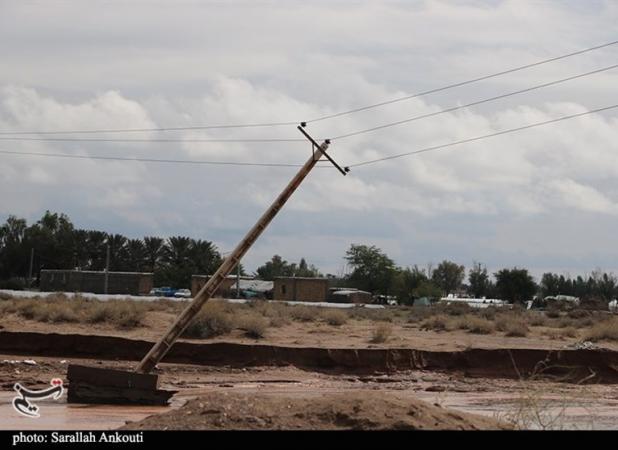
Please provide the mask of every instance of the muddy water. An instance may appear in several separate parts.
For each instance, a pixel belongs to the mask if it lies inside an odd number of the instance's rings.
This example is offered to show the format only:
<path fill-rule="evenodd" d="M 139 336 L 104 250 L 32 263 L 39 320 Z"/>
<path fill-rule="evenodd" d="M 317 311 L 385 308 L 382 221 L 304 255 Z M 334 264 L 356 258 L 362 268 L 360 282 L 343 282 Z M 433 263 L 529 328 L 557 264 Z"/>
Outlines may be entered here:
<path fill-rule="evenodd" d="M 39 407 L 40 418 L 31 418 L 21 415 L 13 409 L 11 402 L 14 397 L 13 393 L 4 391 L 0 393 L 0 429 L 21 430 L 101 430 L 114 429 L 124 425 L 126 421 L 137 421 L 153 414 L 158 414 L 170 410 L 170 407 L 119 406 L 97 405 L 79 405 L 67 404 L 65 399 L 57 401 L 49 400 L 42 400 L 35 402 Z"/>
<path fill-rule="evenodd" d="M 515 423 L 523 429 L 618 429 L 618 392 L 615 385 L 583 385 L 541 381 L 523 382 L 506 379 L 472 378 L 428 371 L 411 371 L 369 376 L 336 375 L 302 370 L 292 367 L 271 367 L 239 368 L 175 365 L 164 365 L 161 377 L 162 388 L 179 390 L 170 407 L 157 407 L 90 405 L 75 405 L 60 401 L 44 400 L 37 402 L 42 417 L 35 419 L 22 416 L 13 409 L 11 402 L 15 394 L 9 390 L 0 391 L 0 429 L 67 429 L 92 430 L 117 428 L 129 421 L 138 421 L 150 415 L 162 413 L 180 406 L 189 399 L 215 391 L 270 394 L 280 396 L 302 397 L 325 396 L 334 393 L 349 393 L 354 396 L 354 391 L 369 389 L 392 393 L 403 398 L 416 398 L 448 408 L 496 418 Z M 40 358 L 37 366 L 18 365 L 21 375 L 42 386 L 54 374 L 62 373 L 64 365 L 51 358 Z M 13 365 L 5 365 L 4 389 L 14 380 Z M 114 363 L 125 370 L 126 363 Z"/>
<path fill-rule="evenodd" d="M 517 422 L 520 427 L 530 429 L 618 429 L 618 399 L 567 398 L 554 396 L 532 399 L 528 396 L 503 392 L 478 393 L 468 392 L 431 392 L 413 389 L 391 389 L 382 385 L 381 390 L 391 392 L 401 397 L 418 398 L 443 407 L 500 419 Z M 36 419 L 24 417 L 14 411 L 10 403 L 13 397 L 11 393 L 4 392 L 0 394 L 0 429 L 31 430 L 35 429 L 60 430 L 65 429 L 94 430 L 119 428 L 128 421 L 138 421 L 148 416 L 165 412 L 179 406 L 189 399 L 216 390 L 232 390 L 236 392 L 257 392 L 274 395 L 308 397 L 307 386 L 302 383 L 269 384 L 245 382 L 236 384 L 231 387 L 205 386 L 186 390 L 177 395 L 169 407 L 110 406 L 104 405 L 75 405 L 47 400 L 39 402 L 41 417 Z M 349 392 L 355 388 L 348 386 L 328 386 L 321 389 L 314 386 L 309 396 L 319 396 L 342 392 Z"/>

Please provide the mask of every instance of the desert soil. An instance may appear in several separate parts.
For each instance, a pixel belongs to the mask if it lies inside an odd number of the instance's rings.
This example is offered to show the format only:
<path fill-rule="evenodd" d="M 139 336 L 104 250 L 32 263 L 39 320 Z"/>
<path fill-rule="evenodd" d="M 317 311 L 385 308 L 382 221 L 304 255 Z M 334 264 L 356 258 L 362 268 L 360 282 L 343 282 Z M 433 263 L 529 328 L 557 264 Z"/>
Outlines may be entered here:
<path fill-rule="evenodd" d="M 396 322 L 389 324 L 392 329 L 391 336 L 386 343 L 374 344 L 370 342 L 374 331 L 381 322 L 370 320 L 350 320 L 342 326 L 331 326 L 322 322 L 295 322 L 279 327 L 269 327 L 264 337 L 258 340 L 246 337 L 242 331 L 237 329 L 228 334 L 204 340 L 181 339 L 186 341 L 201 342 L 226 342 L 252 344 L 257 343 L 284 346 L 320 347 L 333 348 L 409 348 L 420 350 L 447 351 L 464 350 L 468 348 L 498 349 L 505 348 L 522 348 L 555 350 L 569 347 L 581 341 L 581 337 L 549 337 L 543 334 L 544 327 L 532 327 L 527 337 L 508 337 L 501 333 L 486 335 L 471 334 L 463 330 L 440 332 L 429 330 L 421 330 L 419 324 L 411 324 Z M 156 341 L 173 322 L 177 314 L 165 311 L 148 311 L 142 326 L 127 330 L 119 329 L 110 324 L 48 323 L 25 319 L 14 314 L 8 314 L 0 319 L 0 329 L 7 331 L 23 331 L 34 332 L 115 336 Z M 596 346 L 618 351 L 618 343 L 610 342 L 599 342 Z"/>

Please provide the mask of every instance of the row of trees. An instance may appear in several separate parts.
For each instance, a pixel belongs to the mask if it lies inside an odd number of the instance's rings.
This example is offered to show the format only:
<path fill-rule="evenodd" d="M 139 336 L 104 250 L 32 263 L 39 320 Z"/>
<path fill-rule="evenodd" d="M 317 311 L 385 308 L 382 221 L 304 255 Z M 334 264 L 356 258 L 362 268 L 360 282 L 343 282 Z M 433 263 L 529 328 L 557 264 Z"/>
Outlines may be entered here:
<path fill-rule="evenodd" d="M 522 302 L 532 299 L 536 294 L 544 297 L 550 295 L 570 295 L 582 298 L 593 298 L 608 301 L 618 296 L 618 281 L 613 274 L 596 271 L 589 276 L 572 278 L 552 273 L 545 273 L 538 285 L 527 269 L 517 268 L 505 268 L 491 275 L 483 264 L 476 262 L 468 272 L 467 283 L 465 282 L 466 268 L 462 265 L 446 260 L 434 267 L 430 265 L 424 268 L 416 267 L 399 267 L 381 250 L 374 246 L 359 245 L 353 244 L 347 252 L 345 258 L 351 268 L 348 278 L 355 287 L 375 293 L 395 296 L 403 303 L 410 303 L 414 298 L 425 297 L 439 297 L 451 293 L 466 294 L 472 297 L 498 298 L 512 302 Z"/>
<path fill-rule="evenodd" d="M 223 260 L 215 245 L 209 241 L 180 236 L 165 238 L 151 236 L 140 239 L 131 239 L 119 234 L 110 234 L 100 231 L 75 228 L 68 216 L 47 211 L 39 221 L 28 227 L 26 220 L 10 216 L 0 228 L 0 280 L 14 280 L 8 282 L 15 287 L 20 283 L 15 280 L 36 277 L 41 269 L 61 269 L 104 270 L 107 262 L 107 254 L 109 250 L 109 270 L 116 271 L 154 272 L 155 284 L 179 287 L 189 287 L 192 274 L 209 274 L 214 272 Z"/>
<path fill-rule="evenodd" d="M 223 259 L 213 242 L 180 236 L 165 238 L 150 236 L 139 239 L 131 239 L 119 234 L 110 234 L 100 231 L 75 228 L 68 216 L 47 211 L 40 220 L 29 226 L 25 220 L 11 215 L 0 228 L 0 280 L 4 280 L 0 286 L 15 287 L 17 283 L 5 280 L 23 280 L 38 274 L 42 268 L 58 269 L 105 270 L 109 250 L 109 269 L 113 271 L 154 272 L 156 285 L 168 285 L 179 288 L 189 286 L 192 274 L 213 274 Z M 404 304 L 420 297 L 438 297 L 451 293 L 465 293 L 474 297 L 500 298 L 514 302 L 529 300 L 535 295 L 573 295 L 581 298 L 592 297 L 610 301 L 618 295 L 618 281 L 614 275 L 597 271 L 586 277 L 572 278 L 545 272 L 538 285 L 525 268 L 503 269 L 491 275 L 483 264 L 475 262 L 466 277 L 466 267 L 446 260 L 435 266 L 417 267 L 400 267 L 378 247 L 352 244 L 344 257 L 351 269 L 350 273 L 337 282 L 377 294 L 394 295 Z M 259 267 L 254 275 L 264 280 L 272 280 L 278 276 L 316 277 L 323 276 L 318 269 L 303 258 L 298 263 L 290 263 L 277 254 Z"/>

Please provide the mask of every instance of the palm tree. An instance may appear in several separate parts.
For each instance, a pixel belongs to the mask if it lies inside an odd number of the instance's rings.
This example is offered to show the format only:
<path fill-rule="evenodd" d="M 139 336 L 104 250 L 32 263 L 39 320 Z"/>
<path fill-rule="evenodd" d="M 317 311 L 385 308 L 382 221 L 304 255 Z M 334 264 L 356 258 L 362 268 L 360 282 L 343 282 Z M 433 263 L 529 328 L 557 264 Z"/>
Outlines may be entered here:
<path fill-rule="evenodd" d="M 145 261 L 146 263 L 145 270 L 149 271 L 154 272 L 158 269 L 163 255 L 164 243 L 164 239 L 158 237 L 154 237 L 145 237 L 144 240 Z"/>
<path fill-rule="evenodd" d="M 140 272 L 140 271 L 144 270 L 146 255 L 146 251 L 144 243 L 141 239 L 131 239 L 127 241 L 125 248 L 126 257 L 125 263 L 128 270 Z"/>
<path fill-rule="evenodd" d="M 213 274 L 219 267 L 222 261 L 221 256 L 216 247 L 212 242 L 203 240 L 198 240 L 193 242 L 191 250 L 191 257 L 196 273 L 203 274 Z"/>

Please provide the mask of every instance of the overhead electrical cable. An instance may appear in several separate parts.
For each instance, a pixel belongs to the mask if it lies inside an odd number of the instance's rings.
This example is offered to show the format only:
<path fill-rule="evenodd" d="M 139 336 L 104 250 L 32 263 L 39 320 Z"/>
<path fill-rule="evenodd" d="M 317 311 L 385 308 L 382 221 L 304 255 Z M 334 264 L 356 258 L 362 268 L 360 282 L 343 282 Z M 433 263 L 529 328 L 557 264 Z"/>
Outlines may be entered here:
<path fill-rule="evenodd" d="M 430 113 L 412 117 L 361 130 L 333 137 L 331 140 L 335 140 L 342 139 L 396 126 L 414 121 L 431 117 L 471 107 L 517 95 L 552 86 L 569 81 L 600 73 L 617 68 L 618 63 L 610 66 L 581 74 L 545 83 L 527 88 L 496 96 L 480 100 L 470 103 L 456 106 Z"/>
<path fill-rule="evenodd" d="M 385 101 L 314 118 L 303 122 L 310 123 L 322 121 L 391 104 L 448 90 L 531 68 L 609 47 L 618 44 L 618 40 L 610 42 L 528 64 L 475 78 L 420 92 Z M 295 125 L 302 121 L 288 121 L 234 124 L 221 124 L 186 126 L 139 128 L 107 129 L 73 130 L 43 130 L 19 131 L 1 130 L 0 134 L 7 135 L 23 135 L 84 134 L 117 133 L 182 131 L 217 129 L 255 128 L 286 126 Z"/>
<path fill-rule="evenodd" d="M 176 139 L 160 138 L 147 139 L 131 138 L 64 138 L 9 136 L 0 136 L 0 141 L 38 141 L 61 142 L 99 142 L 122 143 L 235 143 L 280 143 L 307 142 L 303 139 L 293 138 L 257 138 L 235 139 L 199 138 Z M 449 108 L 389 123 L 336 136 L 330 139 L 333 141 L 372 132 L 439 115 L 499 100 L 521 94 L 541 89 L 604 72 L 618 68 L 618 63 L 606 67 L 522 89 L 461 105 L 454 106 Z"/>
<path fill-rule="evenodd" d="M 539 122 L 484 135 L 478 136 L 444 144 L 424 148 L 408 152 L 393 155 L 348 165 L 349 168 L 364 166 L 384 161 L 390 160 L 422 153 L 434 151 L 458 145 L 481 140 L 489 138 L 508 134 L 524 130 L 543 126 L 575 118 L 606 111 L 618 108 L 618 104 L 605 107 L 565 116 L 541 122 Z"/>

